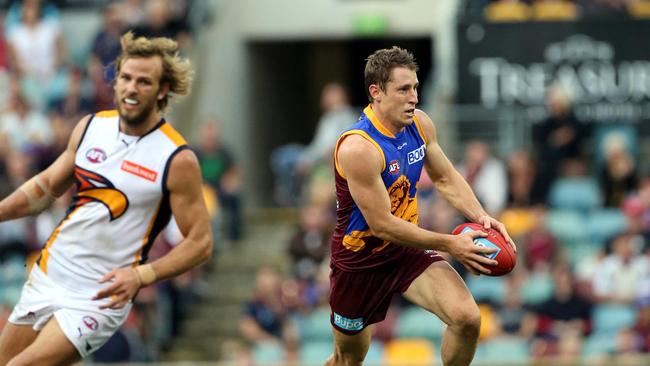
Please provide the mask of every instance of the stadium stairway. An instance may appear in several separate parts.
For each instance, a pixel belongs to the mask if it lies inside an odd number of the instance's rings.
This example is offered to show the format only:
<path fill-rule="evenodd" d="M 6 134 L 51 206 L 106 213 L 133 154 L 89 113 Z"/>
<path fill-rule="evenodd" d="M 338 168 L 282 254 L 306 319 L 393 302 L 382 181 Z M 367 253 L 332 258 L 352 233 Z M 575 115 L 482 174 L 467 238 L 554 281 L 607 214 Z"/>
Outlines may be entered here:
<path fill-rule="evenodd" d="M 201 300 L 194 305 L 181 326 L 181 335 L 174 340 L 171 349 L 166 355 L 166 361 L 216 361 L 221 359 L 223 349 L 232 341 L 241 340 L 238 329 L 239 321 L 245 301 L 251 298 L 255 282 L 255 275 L 258 268 L 264 265 L 274 265 L 283 272 L 287 270 L 290 263 L 286 253 L 288 242 L 298 218 L 298 211 L 293 209 L 269 209 L 265 208 L 246 214 L 246 236 L 239 242 L 228 246 L 218 242 L 212 265 L 214 269 L 205 273 L 201 294 Z"/>

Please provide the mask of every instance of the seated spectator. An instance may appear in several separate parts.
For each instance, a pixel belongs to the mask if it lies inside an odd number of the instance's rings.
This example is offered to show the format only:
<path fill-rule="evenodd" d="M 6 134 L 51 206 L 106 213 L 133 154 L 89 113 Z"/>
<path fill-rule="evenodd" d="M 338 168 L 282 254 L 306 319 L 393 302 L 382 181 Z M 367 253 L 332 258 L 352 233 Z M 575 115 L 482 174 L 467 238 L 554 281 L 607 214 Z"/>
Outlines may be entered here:
<path fill-rule="evenodd" d="M 637 297 L 641 282 L 648 271 L 648 260 L 642 256 L 638 258 L 643 242 L 640 236 L 625 233 L 618 236 L 613 239 L 611 249 L 611 253 L 605 257 L 600 267 L 595 273 L 593 279 L 593 287 L 596 298 L 602 302 L 630 303 Z"/>
<path fill-rule="evenodd" d="M 43 146 L 47 146 L 52 140 L 52 131 L 47 117 L 38 111 L 32 108 L 18 87 L 12 87 L 12 92 L 10 108 L 0 115 L 0 134 L 6 135 L 13 148 L 18 150 L 25 151 Z"/>
<path fill-rule="evenodd" d="M 534 126 L 533 137 L 536 148 L 536 160 L 539 171 L 539 186 L 545 189 L 541 193 L 542 197 L 547 197 L 548 189 L 558 176 L 565 161 L 571 159 L 579 159 L 583 157 L 583 145 L 588 136 L 588 128 L 577 119 L 573 112 L 573 102 L 568 92 L 561 85 L 555 85 L 548 88 L 546 99 L 546 104 L 549 116 L 542 122 Z"/>
<path fill-rule="evenodd" d="M 178 18 L 174 18 L 170 8 L 170 2 L 167 0 L 150 0 L 145 4 L 146 10 L 145 23 L 135 27 L 133 31 L 136 36 L 153 37 L 165 37 L 175 39 L 179 44 L 181 50 L 186 49 L 191 43 L 191 39 L 188 26 L 185 19 Z"/>
<path fill-rule="evenodd" d="M 243 228 L 241 193 L 241 176 L 239 167 L 222 139 L 220 128 L 217 121 L 213 119 L 204 120 L 199 129 L 199 136 L 198 147 L 196 151 L 199 161 L 203 178 L 208 185 L 214 189 L 224 214 L 225 238 L 236 242 L 241 239 Z"/>
<path fill-rule="evenodd" d="M 605 161 L 600 173 L 600 183 L 603 191 L 604 199 L 604 205 L 607 207 L 619 207 L 627 196 L 636 190 L 638 178 L 634 160 L 628 151 L 625 145 L 625 140 L 617 138 L 617 134 L 610 134 L 604 142 L 605 152 Z"/>
<path fill-rule="evenodd" d="M 244 313 L 240 321 L 240 331 L 243 337 L 247 340 L 254 343 L 271 341 L 272 342 L 282 342 L 286 344 L 295 344 L 297 333 L 290 320 L 287 308 L 282 291 L 282 280 L 280 274 L 274 269 L 270 267 L 264 267 L 258 270 L 256 277 L 256 285 L 254 295 L 252 299 L 246 303 Z"/>
<path fill-rule="evenodd" d="M 6 35 L 8 42 L 11 65 L 21 76 L 32 76 L 45 85 L 52 80 L 60 65 L 62 65 L 65 57 L 65 53 L 63 39 L 58 22 L 47 21 L 41 12 L 40 2 L 32 0 L 23 2 L 21 14 L 21 22 L 10 28 Z"/>
<path fill-rule="evenodd" d="M 332 218 L 330 213 L 326 208 L 315 206 L 309 206 L 302 209 L 300 217 L 300 223 L 290 241 L 289 246 L 289 253 L 293 261 L 293 267 L 296 278 L 302 281 L 311 282 L 316 280 L 321 265 L 329 253 L 329 244 L 331 236 Z"/>
<path fill-rule="evenodd" d="M 317 124 L 315 134 L 310 144 L 306 148 L 299 144 L 288 144 L 275 149 L 271 157 L 271 162 L 275 177 L 275 198 L 278 203 L 288 205 L 294 205 L 302 202 L 304 198 L 304 187 L 314 175 L 318 174 L 321 170 L 314 168 L 320 165 L 327 165 L 327 171 L 331 173 L 331 162 L 336 141 L 341 133 L 356 122 L 359 115 L 350 107 L 347 95 L 343 86 L 337 83 L 329 83 L 322 88 L 320 104 L 323 113 Z"/>
<path fill-rule="evenodd" d="M 497 216 L 500 211 L 504 209 L 506 202 L 508 187 L 508 183 L 505 168 L 503 162 L 492 156 L 489 145 L 482 141 L 472 141 L 466 146 L 464 159 L 458 169 L 470 185 L 474 192 L 485 208 L 487 212 L 493 216 Z"/>
<path fill-rule="evenodd" d="M 507 203 L 509 207 L 525 207 L 545 202 L 545 198 L 542 194 L 541 188 L 537 179 L 537 169 L 529 153 L 525 150 L 519 150 L 512 153 L 508 160 L 508 190 Z"/>

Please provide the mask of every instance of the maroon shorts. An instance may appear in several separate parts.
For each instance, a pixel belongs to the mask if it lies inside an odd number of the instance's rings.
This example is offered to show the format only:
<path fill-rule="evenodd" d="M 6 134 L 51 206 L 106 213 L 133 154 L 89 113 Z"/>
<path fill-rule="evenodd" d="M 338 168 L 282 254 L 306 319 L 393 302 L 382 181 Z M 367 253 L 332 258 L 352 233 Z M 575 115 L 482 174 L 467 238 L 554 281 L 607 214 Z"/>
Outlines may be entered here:
<path fill-rule="evenodd" d="M 433 263 L 445 259 L 433 251 L 418 251 L 417 253 L 411 254 L 390 265 L 375 269 L 356 272 L 348 272 L 333 267 L 330 276 L 330 295 L 329 300 L 331 308 L 331 323 L 336 329 L 345 334 L 351 335 L 359 333 L 368 325 L 379 322 L 385 319 L 392 297 L 396 293 L 404 293 L 413 281 Z"/>

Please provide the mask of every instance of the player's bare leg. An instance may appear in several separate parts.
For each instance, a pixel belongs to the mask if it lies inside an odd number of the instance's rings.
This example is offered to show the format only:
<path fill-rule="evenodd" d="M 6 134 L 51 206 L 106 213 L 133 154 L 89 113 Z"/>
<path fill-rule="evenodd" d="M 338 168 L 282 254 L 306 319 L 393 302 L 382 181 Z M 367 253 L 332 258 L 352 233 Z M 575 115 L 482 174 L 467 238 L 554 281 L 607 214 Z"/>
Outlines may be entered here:
<path fill-rule="evenodd" d="M 0 335 L 0 365 L 5 365 L 14 357 L 25 349 L 35 340 L 38 335 L 38 332 L 33 330 L 32 325 L 18 325 L 7 322 Z"/>
<path fill-rule="evenodd" d="M 344 334 L 333 328 L 334 340 L 334 352 L 325 363 L 325 366 L 361 366 L 370 346 L 372 330 L 372 326 L 368 326 L 364 330 L 357 334 L 352 336 Z"/>
<path fill-rule="evenodd" d="M 76 349 L 64 334 L 54 316 L 53 316 L 30 345 L 8 363 L 7 366 L 40 365 L 72 365 L 80 359 L 80 355 Z"/>
<path fill-rule="evenodd" d="M 435 314 L 448 325 L 442 340 L 441 351 L 442 362 L 446 366 L 464 366 L 470 364 L 475 353 L 480 327 L 480 315 L 478 307 L 471 294 L 458 274 L 446 261 L 439 261 L 432 264 L 417 278 L 413 281 L 404 295 L 411 302 Z"/>

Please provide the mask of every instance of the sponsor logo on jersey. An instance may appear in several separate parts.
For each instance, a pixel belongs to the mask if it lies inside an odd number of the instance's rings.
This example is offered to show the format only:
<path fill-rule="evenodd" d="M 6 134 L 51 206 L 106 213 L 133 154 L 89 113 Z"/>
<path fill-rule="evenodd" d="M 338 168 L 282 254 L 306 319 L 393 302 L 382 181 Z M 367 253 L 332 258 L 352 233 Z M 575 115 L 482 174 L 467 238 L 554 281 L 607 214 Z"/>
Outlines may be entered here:
<path fill-rule="evenodd" d="M 97 148 L 90 148 L 86 153 L 86 157 L 89 162 L 96 164 L 100 163 L 106 160 L 107 156 L 105 152 L 101 149 Z"/>
<path fill-rule="evenodd" d="M 122 170 L 132 174 L 150 181 L 155 182 L 158 173 L 154 171 L 132 162 L 127 160 L 123 160 L 121 167 Z"/>
<path fill-rule="evenodd" d="M 397 149 L 400 150 L 404 147 L 408 145 L 408 143 L 406 142 L 402 143 L 401 145 L 397 146 Z"/>
<path fill-rule="evenodd" d="M 94 317 L 90 316 L 84 316 L 82 319 L 83 322 L 86 327 L 94 331 L 98 329 L 99 323 Z"/>
<path fill-rule="evenodd" d="M 420 161 L 424 158 L 425 154 L 425 145 L 421 145 L 420 147 L 416 149 L 409 152 L 408 152 L 407 156 L 408 160 L 408 164 L 411 165 L 416 163 Z"/>
<path fill-rule="evenodd" d="M 398 174 L 400 170 L 400 166 L 398 161 L 396 160 L 392 160 L 389 164 L 389 173 L 394 175 Z"/>
<path fill-rule="evenodd" d="M 363 318 L 350 319 L 342 316 L 336 313 L 333 313 L 334 320 L 334 324 L 342 329 L 353 331 L 359 331 L 363 329 Z"/>

